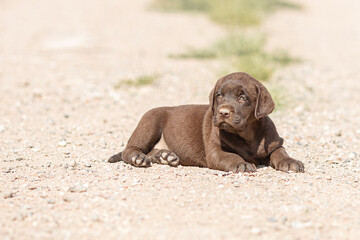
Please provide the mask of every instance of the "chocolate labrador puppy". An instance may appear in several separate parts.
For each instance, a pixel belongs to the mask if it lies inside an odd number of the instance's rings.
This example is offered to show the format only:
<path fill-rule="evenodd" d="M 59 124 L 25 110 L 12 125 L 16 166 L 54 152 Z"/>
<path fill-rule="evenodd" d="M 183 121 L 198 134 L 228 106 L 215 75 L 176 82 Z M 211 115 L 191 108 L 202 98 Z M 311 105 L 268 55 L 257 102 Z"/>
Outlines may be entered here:
<path fill-rule="evenodd" d="M 283 139 L 279 137 L 274 124 L 268 116 L 274 109 L 274 103 L 270 94 L 261 83 L 248 74 L 239 72 L 228 75 L 219 79 L 210 94 L 210 105 L 188 105 L 173 107 L 162 107 L 153 109 L 145 113 L 129 140 L 127 145 L 123 152 L 110 157 L 109 162 L 123 161 L 138 167 L 148 167 L 152 163 L 167 164 L 171 166 L 176 166 L 180 164 L 186 166 L 198 166 L 225 171 L 240 172 L 252 172 L 257 170 L 256 165 L 269 165 L 278 170 L 287 171 L 304 172 L 304 166 L 301 162 L 288 156 L 283 146 Z"/>

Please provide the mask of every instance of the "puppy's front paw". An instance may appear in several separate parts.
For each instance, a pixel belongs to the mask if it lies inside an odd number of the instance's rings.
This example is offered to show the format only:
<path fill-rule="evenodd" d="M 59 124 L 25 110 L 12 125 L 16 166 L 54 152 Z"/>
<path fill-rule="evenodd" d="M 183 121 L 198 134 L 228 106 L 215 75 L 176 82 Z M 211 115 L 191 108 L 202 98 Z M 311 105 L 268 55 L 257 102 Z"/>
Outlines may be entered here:
<path fill-rule="evenodd" d="M 287 158 L 285 159 L 280 161 L 277 168 L 276 168 L 277 170 L 286 171 L 303 172 L 304 172 L 304 166 L 302 162 L 291 158 Z"/>
<path fill-rule="evenodd" d="M 257 170 L 256 166 L 253 164 L 246 162 L 239 162 L 241 163 L 237 163 L 233 169 L 229 171 L 231 171 L 236 173 L 241 172 L 256 172 Z"/>
<path fill-rule="evenodd" d="M 134 154 L 131 158 L 131 164 L 137 167 L 149 167 L 150 165 L 150 161 L 148 157 L 144 154 Z"/>

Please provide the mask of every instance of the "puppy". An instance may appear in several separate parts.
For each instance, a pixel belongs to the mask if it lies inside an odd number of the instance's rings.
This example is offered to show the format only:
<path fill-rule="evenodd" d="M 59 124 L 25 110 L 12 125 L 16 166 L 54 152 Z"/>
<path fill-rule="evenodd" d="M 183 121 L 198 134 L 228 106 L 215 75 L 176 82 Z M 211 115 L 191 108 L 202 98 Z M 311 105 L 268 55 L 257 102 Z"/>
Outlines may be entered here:
<path fill-rule="evenodd" d="M 111 157 L 108 162 L 123 161 L 138 167 L 148 167 L 153 163 L 167 164 L 171 166 L 179 166 L 177 165 L 206 167 L 217 170 L 237 172 L 256 172 L 256 165 L 269 165 L 278 170 L 285 171 L 304 172 L 304 167 L 303 163 L 288 156 L 283 146 L 283 139 L 279 137 L 274 124 L 268 116 L 273 110 L 275 106 L 270 94 L 261 83 L 248 74 L 239 72 L 230 74 L 219 79 L 209 97 L 210 105 L 186 105 L 174 107 L 162 107 L 153 109 L 145 113 L 129 140 L 124 151 Z"/>

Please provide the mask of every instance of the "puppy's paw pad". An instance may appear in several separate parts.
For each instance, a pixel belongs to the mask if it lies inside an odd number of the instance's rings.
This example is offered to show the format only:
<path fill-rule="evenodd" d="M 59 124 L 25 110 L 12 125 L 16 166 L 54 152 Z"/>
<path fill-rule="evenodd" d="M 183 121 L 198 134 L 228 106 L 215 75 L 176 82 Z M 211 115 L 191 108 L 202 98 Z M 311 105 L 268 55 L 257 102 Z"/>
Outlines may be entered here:
<path fill-rule="evenodd" d="M 150 161 L 146 155 L 138 154 L 134 155 L 133 155 L 131 159 L 131 164 L 137 167 L 146 167 L 150 166 Z"/>
<path fill-rule="evenodd" d="M 279 164 L 277 170 L 286 171 L 300 172 L 304 172 L 304 166 L 302 162 L 291 158 L 289 158 L 282 160 Z"/>
<path fill-rule="evenodd" d="M 154 162 L 156 162 L 161 164 L 168 165 L 175 167 L 179 165 L 179 159 L 176 155 L 176 154 L 168 150 L 160 150 L 159 153 L 154 157 L 158 160 Z"/>

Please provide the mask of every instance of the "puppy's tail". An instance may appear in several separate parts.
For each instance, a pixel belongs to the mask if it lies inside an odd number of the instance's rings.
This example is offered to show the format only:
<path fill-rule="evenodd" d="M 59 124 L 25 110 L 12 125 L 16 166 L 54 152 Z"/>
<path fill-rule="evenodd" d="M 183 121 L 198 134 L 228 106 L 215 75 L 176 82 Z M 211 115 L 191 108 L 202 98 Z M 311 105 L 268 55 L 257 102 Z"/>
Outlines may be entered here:
<path fill-rule="evenodd" d="M 122 161 L 122 152 L 119 153 L 114 155 L 109 158 L 108 161 L 109 163 L 113 163 L 117 162 Z"/>

